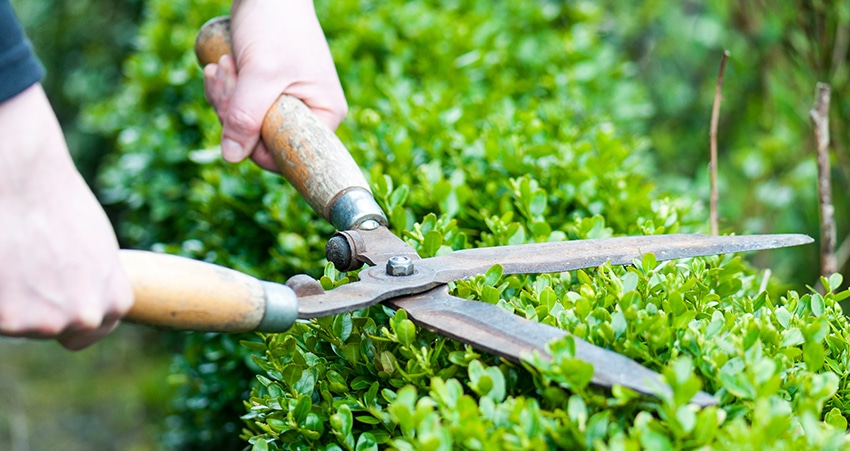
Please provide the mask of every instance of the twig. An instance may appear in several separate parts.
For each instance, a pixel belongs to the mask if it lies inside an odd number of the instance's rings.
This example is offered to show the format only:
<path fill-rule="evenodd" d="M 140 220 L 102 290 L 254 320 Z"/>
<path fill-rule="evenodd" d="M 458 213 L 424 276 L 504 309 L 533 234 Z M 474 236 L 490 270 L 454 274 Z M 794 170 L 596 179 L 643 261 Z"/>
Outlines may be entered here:
<path fill-rule="evenodd" d="M 817 83 L 817 89 L 814 107 L 810 111 L 810 116 L 813 122 L 817 151 L 818 179 L 818 193 L 821 230 L 821 275 L 828 276 L 838 271 L 835 254 L 836 232 L 834 217 L 834 207 L 831 200 L 830 162 L 829 153 L 829 119 L 828 115 L 831 89 L 827 83 Z"/>
<path fill-rule="evenodd" d="M 709 165 L 711 189 L 710 200 L 710 227 L 712 235 L 718 235 L 719 231 L 718 220 L 718 203 L 719 197 L 717 185 L 717 132 L 720 103 L 722 98 L 721 92 L 724 73 L 727 60 L 730 54 L 728 50 L 724 50 L 717 80 L 712 111 L 710 130 L 710 161 Z"/>

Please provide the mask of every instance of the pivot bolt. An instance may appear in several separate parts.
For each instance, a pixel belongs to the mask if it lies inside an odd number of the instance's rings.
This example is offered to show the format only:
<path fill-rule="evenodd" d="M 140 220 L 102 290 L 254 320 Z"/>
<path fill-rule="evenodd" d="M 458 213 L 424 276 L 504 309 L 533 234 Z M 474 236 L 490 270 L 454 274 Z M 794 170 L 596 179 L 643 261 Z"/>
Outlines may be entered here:
<path fill-rule="evenodd" d="M 386 270 L 388 275 L 395 276 L 408 276 L 414 274 L 414 268 L 413 261 L 409 257 L 403 256 L 393 256 L 387 261 Z"/>

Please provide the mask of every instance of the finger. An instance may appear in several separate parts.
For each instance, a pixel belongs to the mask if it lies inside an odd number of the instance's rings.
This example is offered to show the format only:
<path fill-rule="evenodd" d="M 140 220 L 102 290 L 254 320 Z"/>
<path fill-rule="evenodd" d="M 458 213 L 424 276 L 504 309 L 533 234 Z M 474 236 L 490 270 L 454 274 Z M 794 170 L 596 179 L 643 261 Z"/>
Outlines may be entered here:
<path fill-rule="evenodd" d="M 220 59 L 217 66 L 216 77 L 220 82 L 220 99 L 228 99 L 232 97 L 237 81 L 237 70 L 234 59 L 228 54 L 224 54 Z"/>
<path fill-rule="evenodd" d="M 204 86 L 205 96 L 208 102 L 213 106 L 221 121 L 228 108 L 230 97 L 232 96 L 236 81 L 236 70 L 231 56 L 221 57 L 219 63 L 215 63 L 209 64 L 204 67 Z"/>
<path fill-rule="evenodd" d="M 215 77 L 215 87 L 216 91 L 213 94 L 215 97 L 214 107 L 218 114 L 220 120 L 223 124 L 223 117 L 227 112 L 236 82 L 236 71 L 231 62 L 230 64 L 222 58 L 221 64 L 217 65 Z"/>
<path fill-rule="evenodd" d="M 316 117 L 319 120 L 330 128 L 330 130 L 335 131 L 346 115 L 348 111 L 338 108 L 334 110 L 323 108 L 313 108 L 312 111 Z"/>
<path fill-rule="evenodd" d="M 104 322 L 102 326 L 96 329 L 84 330 L 80 330 L 74 329 L 64 332 L 57 337 L 57 341 L 65 348 L 71 350 L 80 350 L 89 346 L 102 339 L 114 330 L 118 323 L 118 318 L 110 318 Z"/>
<path fill-rule="evenodd" d="M 76 323 L 70 325 L 55 338 L 63 346 L 70 350 L 78 350 L 87 347 L 103 338 L 113 331 L 122 317 L 126 315 L 132 307 L 134 300 L 133 290 L 128 277 L 117 261 L 110 276 L 104 298 L 108 305 L 105 314 L 98 320 L 80 318 Z"/>
<path fill-rule="evenodd" d="M 268 149 L 267 149 L 261 140 L 251 156 L 252 160 L 259 166 L 264 169 L 274 172 L 280 172 L 280 171 L 274 158 Z"/>
<path fill-rule="evenodd" d="M 204 87 L 204 91 L 206 100 L 217 109 L 216 104 L 221 82 L 217 79 L 216 74 L 219 68 L 218 64 L 212 63 L 203 67 Z"/>
<path fill-rule="evenodd" d="M 243 71 L 239 76 L 223 118 L 222 145 L 223 156 L 227 161 L 234 162 L 241 161 L 251 155 L 258 144 L 262 125 L 265 115 L 280 94 L 281 88 L 263 80 L 259 80 Z"/>
<path fill-rule="evenodd" d="M 118 321 L 129 313 L 133 306 L 135 301 L 133 286 L 128 275 L 124 270 L 119 260 L 117 260 L 115 266 L 116 270 L 111 279 L 111 291 L 114 301 L 111 309 L 106 316 L 106 320 L 113 320 Z"/>

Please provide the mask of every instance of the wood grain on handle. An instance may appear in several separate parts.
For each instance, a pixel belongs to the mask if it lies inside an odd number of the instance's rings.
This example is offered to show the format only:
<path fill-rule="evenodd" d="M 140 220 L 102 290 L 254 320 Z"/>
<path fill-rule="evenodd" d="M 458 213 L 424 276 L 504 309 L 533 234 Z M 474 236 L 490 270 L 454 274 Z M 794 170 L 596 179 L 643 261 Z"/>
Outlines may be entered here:
<path fill-rule="evenodd" d="M 258 330 L 278 332 L 288 329 L 297 317 L 297 298 L 292 290 L 283 285 L 262 281 L 243 273 L 217 265 L 182 257 L 145 251 L 121 250 L 120 256 L 122 264 L 129 277 L 134 290 L 135 304 L 125 319 L 132 322 L 179 330 L 227 332 L 244 332 Z"/>
<path fill-rule="evenodd" d="M 345 193 L 354 189 L 361 189 L 371 193 L 369 186 L 358 166 L 338 137 L 324 124 L 320 122 L 304 103 L 293 97 L 283 93 L 267 113 L 262 128 L 262 138 L 266 147 L 272 154 L 281 172 L 318 214 L 339 228 L 347 228 L 353 224 L 338 224 L 334 222 L 332 209 L 337 199 Z M 198 35 L 195 46 L 196 54 L 202 65 L 218 62 L 223 53 L 231 54 L 229 17 L 219 17 L 211 20 L 204 25 Z"/>

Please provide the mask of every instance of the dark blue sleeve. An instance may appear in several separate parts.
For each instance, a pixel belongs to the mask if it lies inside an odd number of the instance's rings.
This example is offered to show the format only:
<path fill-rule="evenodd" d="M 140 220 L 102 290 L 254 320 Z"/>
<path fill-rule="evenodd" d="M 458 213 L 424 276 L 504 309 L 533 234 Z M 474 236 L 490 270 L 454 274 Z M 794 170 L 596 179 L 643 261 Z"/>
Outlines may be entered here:
<path fill-rule="evenodd" d="M 16 95 L 41 80 L 44 74 L 43 68 L 33 52 L 29 42 L 26 38 L 8 0 L 0 0 L 0 103 Z"/>

